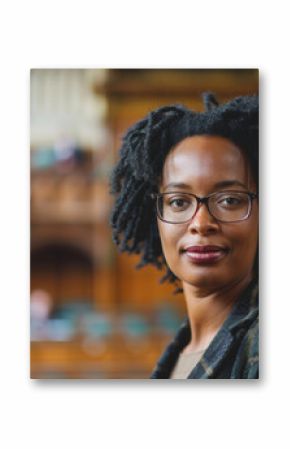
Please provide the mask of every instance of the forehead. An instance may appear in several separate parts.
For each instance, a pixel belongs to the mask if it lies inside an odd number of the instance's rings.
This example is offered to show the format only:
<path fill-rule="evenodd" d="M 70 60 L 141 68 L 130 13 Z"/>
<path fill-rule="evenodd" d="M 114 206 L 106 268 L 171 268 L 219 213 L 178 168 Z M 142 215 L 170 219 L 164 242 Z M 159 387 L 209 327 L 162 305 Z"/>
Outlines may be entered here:
<path fill-rule="evenodd" d="M 165 188 L 168 183 L 182 183 L 193 187 L 197 187 L 201 184 L 204 188 L 209 189 L 217 183 L 223 181 L 235 180 L 247 184 L 249 171 L 247 162 L 245 157 L 241 150 L 232 142 L 225 138 L 217 136 L 194 136 L 184 139 L 171 150 L 166 159 L 164 164 L 161 184 Z"/>

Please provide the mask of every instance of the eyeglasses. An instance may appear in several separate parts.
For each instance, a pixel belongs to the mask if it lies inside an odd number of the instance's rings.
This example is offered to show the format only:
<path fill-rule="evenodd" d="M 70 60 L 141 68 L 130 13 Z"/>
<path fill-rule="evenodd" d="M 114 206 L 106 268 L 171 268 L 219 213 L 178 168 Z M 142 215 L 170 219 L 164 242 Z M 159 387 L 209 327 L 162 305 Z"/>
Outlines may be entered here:
<path fill-rule="evenodd" d="M 190 221 L 195 215 L 201 205 L 205 204 L 211 216 L 220 222 L 229 223 L 242 221 L 248 219 L 251 213 L 253 200 L 257 198 L 258 195 L 252 192 L 238 191 L 219 191 L 211 194 L 205 197 L 199 197 L 195 194 L 179 192 L 171 192 L 160 194 L 152 194 L 151 196 L 156 199 L 157 210 L 157 214 L 160 219 L 165 222 L 175 224 L 181 224 Z"/>

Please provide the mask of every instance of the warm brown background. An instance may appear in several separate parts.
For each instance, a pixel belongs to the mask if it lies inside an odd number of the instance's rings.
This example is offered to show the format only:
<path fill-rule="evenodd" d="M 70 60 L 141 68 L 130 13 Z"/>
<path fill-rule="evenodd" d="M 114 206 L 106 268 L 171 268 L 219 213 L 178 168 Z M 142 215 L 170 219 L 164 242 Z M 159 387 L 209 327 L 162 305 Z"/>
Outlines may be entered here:
<path fill-rule="evenodd" d="M 239 95 L 258 93 L 258 71 L 253 69 L 221 69 L 215 70 L 177 69 L 51 70 L 41 69 L 31 73 L 31 249 L 31 288 L 33 303 L 37 304 L 45 296 L 46 316 L 32 325 L 31 340 L 31 377 L 36 378 L 148 378 L 160 353 L 174 333 L 185 313 L 182 295 L 173 295 L 173 286 L 158 283 L 162 274 L 152 267 L 134 270 L 139 258 L 118 254 L 111 242 L 111 232 L 108 225 L 111 203 L 108 186 L 108 177 L 116 159 L 121 137 L 127 128 L 154 108 L 172 103 L 181 103 L 193 109 L 202 110 L 201 92 L 214 91 L 220 103 Z M 72 139 L 76 153 L 67 157 L 59 151 L 60 158 L 50 163 L 39 162 L 39 155 L 54 155 L 58 140 L 63 134 Z M 83 125 L 77 130 L 78 116 Z M 49 120 L 56 125 L 48 127 Z M 73 119 L 69 112 L 74 110 Z"/>

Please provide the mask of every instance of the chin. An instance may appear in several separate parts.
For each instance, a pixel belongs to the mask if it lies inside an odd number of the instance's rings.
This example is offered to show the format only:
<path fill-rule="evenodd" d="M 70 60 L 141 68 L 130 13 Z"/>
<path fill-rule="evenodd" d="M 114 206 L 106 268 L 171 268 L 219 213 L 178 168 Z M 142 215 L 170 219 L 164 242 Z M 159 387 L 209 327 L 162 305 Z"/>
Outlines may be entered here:
<path fill-rule="evenodd" d="M 216 278 L 211 276 L 198 276 L 200 277 L 189 278 L 185 278 L 182 282 L 198 288 L 217 288 L 223 285 L 220 278 Z"/>
<path fill-rule="evenodd" d="M 198 288 L 221 288 L 221 287 L 231 283 L 232 279 L 229 271 L 227 275 L 226 274 L 223 266 L 222 270 L 220 266 L 214 265 L 216 266 L 202 266 L 193 268 L 189 270 L 182 270 L 182 272 L 176 273 L 177 276 L 182 282 Z"/>

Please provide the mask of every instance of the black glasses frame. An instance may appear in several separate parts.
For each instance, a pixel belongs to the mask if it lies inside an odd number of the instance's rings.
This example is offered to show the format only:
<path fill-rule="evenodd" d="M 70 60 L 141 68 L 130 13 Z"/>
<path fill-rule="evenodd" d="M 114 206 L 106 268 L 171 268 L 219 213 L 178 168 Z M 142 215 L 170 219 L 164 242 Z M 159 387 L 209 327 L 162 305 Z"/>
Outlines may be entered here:
<path fill-rule="evenodd" d="M 252 210 L 252 204 L 254 199 L 258 198 L 257 194 L 253 192 L 243 191 L 237 191 L 229 190 L 227 191 L 222 191 L 214 192 L 209 195 L 204 197 L 200 197 L 192 193 L 182 192 L 178 191 L 168 192 L 162 194 L 152 193 L 151 198 L 156 200 L 156 205 L 157 215 L 160 220 L 167 223 L 172 224 L 182 224 L 190 222 L 196 214 L 202 204 L 205 204 L 209 213 L 213 218 L 219 222 L 226 223 L 234 223 L 243 221 L 249 218 Z M 247 194 L 250 200 L 249 204 L 248 213 L 243 219 L 231 221 L 226 221 L 216 218 L 212 213 L 210 209 L 208 204 L 209 200 L 212 196 L 216 195 L 219 193 L 240 193 Z M 158 203 L 158 199 L 169 194 L 185 194 L 194 197 L 197 201 L 197 206 L 195 211 L 191 218 L 185 221 L 179 222 L 175 222 L 166 220 L 162 218 L 159 212 Z"/>

